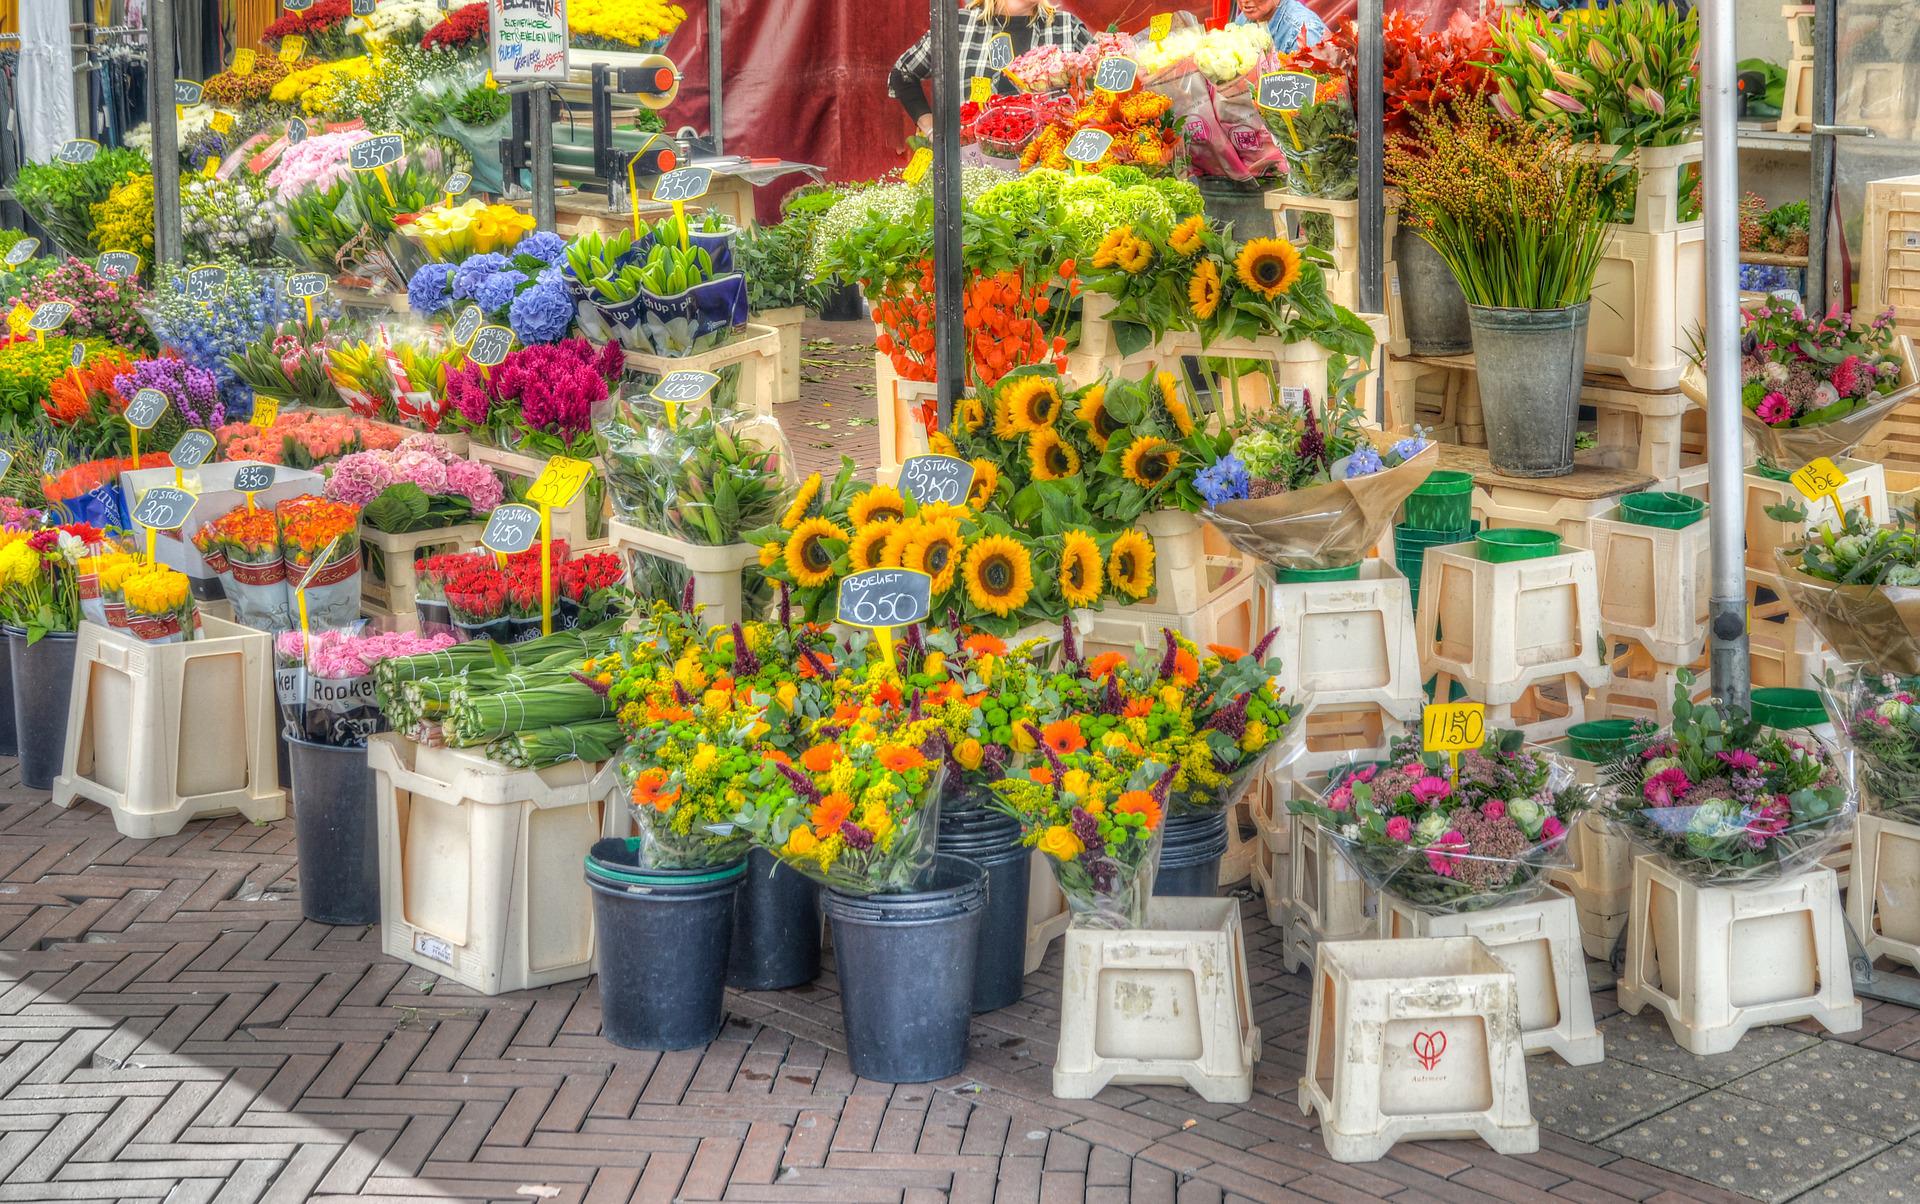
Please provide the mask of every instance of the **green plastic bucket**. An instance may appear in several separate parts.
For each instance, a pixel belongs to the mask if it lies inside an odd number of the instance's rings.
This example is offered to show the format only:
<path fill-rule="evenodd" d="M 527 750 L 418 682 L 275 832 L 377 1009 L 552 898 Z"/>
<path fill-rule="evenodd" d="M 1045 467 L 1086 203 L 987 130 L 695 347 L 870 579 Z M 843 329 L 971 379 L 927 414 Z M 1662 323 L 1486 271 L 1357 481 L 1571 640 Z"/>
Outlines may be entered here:
<path fill-rule="evenodd" d="M 1479 532 L 1475 537 L 1481 558 L 1487 562 L 1500 563 L 1516 562 L 1556 555 L 1561 550 L 1562 538 L 1559 533 L 1534 528 L 1516 527 Z"/>
<path fill-rule="evenodd" d="M 1570 749 L 1575 757 L 1591 762 L 1609 761 L 1620 754 L 1634 739 L 1636 722 L 1629 719 L 1603 719 L 1574 725 L 1568 729 L 1567 737 Z"/>
<path fill-rule="evenodd" d="M 1403 502 L 1403 521 L 1407 527 L 1437 531 L 1452 531 L 1465 529 L 1471 520 L 1471 496 L 1474 480 L 1470 473 L 1452 470 L 1435 470 Z"/>
<path fill-rule="evenodd" d="M 1275 567 L 1275 581 L 1285 584 L 1298 584 L 1355 580 L 1359 577 L 1362 562 L 1357 561 L 1352 564 L 1319 569 Z"/>
<path fill-rule="evenodd" d="M 1751 690 L 1751 714 L 1755 721 L 1775 729 L 1811 728 L 1829 723 L 1830 719 L 1817 691 L 1797 688 L 1770 687 Z"/>
<path fill-rule="evenodd" d="M 1700 520 L 1705 514 L 1705 501 L 1682 493 L 1662 491 L 1649 491 L 1622 496 L 1620 503 L 1620 516 L 1623 521 L 1646 526 L 1668 529 L 1682 529 Z"/>

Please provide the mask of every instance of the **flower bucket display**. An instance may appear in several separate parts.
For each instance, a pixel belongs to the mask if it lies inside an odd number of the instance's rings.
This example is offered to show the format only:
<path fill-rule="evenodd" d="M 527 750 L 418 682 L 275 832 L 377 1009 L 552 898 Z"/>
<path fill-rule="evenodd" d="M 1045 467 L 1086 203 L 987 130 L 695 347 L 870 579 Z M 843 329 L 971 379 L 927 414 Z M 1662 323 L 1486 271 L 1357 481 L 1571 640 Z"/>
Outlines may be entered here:
<path fill-rule="evenodd" d="M 1827 688 L 1830 703 L 1851 746 L 1860 787 L 1861 810 L 1911 823 L 1920 820 L 1920 675 L 1864 669 L 1850 678 L 1836 681 Z"/>
<path fill-rule="evenodd" d="M 683 357 L 718 346 L 748 322 L 746 279 L 737 274 L 707 281 L 670 296 L 660 296 L 642 290 L 633 303 L 618 307 L 599 305 L 600 314 L 623 346 L 663 356 Z"/>
<path fill-rule="evenodd" d="M 1910 529 L 1904 518 L 1889 526 L 1874 526 L 1860 511 L 1849 512 L 1838 529 L 1828 526 L 1811 532 L 1806 544 L 1774 550 L 1786 599 L 1846 664 L 1903 674 L 1920 673 L 1920 532 Z"/>

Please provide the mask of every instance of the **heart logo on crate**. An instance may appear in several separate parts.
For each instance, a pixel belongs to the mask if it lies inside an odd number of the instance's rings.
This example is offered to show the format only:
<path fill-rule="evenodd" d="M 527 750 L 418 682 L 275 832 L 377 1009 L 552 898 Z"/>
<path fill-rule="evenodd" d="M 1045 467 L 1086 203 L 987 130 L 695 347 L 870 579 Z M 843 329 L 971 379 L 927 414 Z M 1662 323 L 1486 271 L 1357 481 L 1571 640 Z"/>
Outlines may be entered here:
<path fill-rule="evenodd" d="M 1431 1071 L 1435 1068 L 1445 1052 L 1447 1041 L 1445 1033 L 1441 1031 L 1417 1033 L 1412 1042 L 1412 1049 L 1423 1070 Z"/>

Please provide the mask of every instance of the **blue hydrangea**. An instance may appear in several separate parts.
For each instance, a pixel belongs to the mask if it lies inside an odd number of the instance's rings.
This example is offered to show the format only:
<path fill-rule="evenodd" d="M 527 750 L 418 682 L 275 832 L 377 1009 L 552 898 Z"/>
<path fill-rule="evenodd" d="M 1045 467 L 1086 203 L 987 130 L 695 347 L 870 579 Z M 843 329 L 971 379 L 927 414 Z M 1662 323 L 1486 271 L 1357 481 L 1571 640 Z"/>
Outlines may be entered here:
<path fill-rule="evenodd" d="M 549 264 L 558 263 L 564 254 L 566 242 L 556 234 L 546 231 L 535 231 L 525 235 L 514 248 L 515 255 L 531 256 Z"/>
<path fill-rule="evenodd" d="M 1380 472 L 1384 466 L 1381 457 L 1373 447 L 1363 445 L 1349 457 L 1345 473 L 1347 480 Z"/>
<path fill-rule="evenodd" d="M 474 290 L 473 298 L 483 309 L 491 313 L 504 309 L 512 303 L 518 289 L 527 279 L 524 273 L 512 269 L 498 272 L 479 283 Z"/>
<path fill-rule="evenodd" d="M 513 300 L 509 313 L 509 325 L 519 339 L 526 344 L 555 342 L 564 338 L 574 319 L 574 307 L 564 287 L 542 283 L 523 292 Z"/>
<path fill-rule="evenodd" d="M 1217 506 L 1227 501 L 1246 499 L 1250 492 L 1250 476 L 1245 464 L 1235 455 L 1229 454 L 1197 473 L 1194 482 L 1196 490 L 1210 506 Z"/>
<path fill-rule="evenodd" d="M 410 307 L 415 313 L 426 316 L 445 310 L 452 304 L 451 289 L 456 269 L 452 264 L 430 263 L 417 270 L 408 283 L 408 298 Z"/>
<path fill-rule="evenodd" d="M 509 262 L 505 256 L 497 253 L 487 253 L 470 257 L 456 268 L 453 277 L 453 297 L 458 300 L 474 300 L 476 288 L 485 281 L 508 266 Z"/>

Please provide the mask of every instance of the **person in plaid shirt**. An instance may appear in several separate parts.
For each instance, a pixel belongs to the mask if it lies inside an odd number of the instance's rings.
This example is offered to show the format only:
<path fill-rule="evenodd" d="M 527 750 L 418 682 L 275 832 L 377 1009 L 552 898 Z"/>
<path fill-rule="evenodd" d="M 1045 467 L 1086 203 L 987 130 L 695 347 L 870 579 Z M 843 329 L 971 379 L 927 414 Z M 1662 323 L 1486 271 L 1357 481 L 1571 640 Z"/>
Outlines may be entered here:
<path fill-rule="evenodd" d="M 1010 36 L 1015 57 L 1035 47 L 1058 47 L 1066 51 L 1080 51 L 1092 42 L 1092 35 L 1078 18 L 1056 7 L 1050 0 L 967 0 L 959 15 L 959 77 L 963 84 L 974 76 L 1000 77 L 987 64 L 988 42 L 1002 31 Z M 931 105 L 926 84 L 934 69 L 930 32 L 900 56 L 889 75 L 889 94 L 899 101 L 922 134 L 932 133 Z"/>

